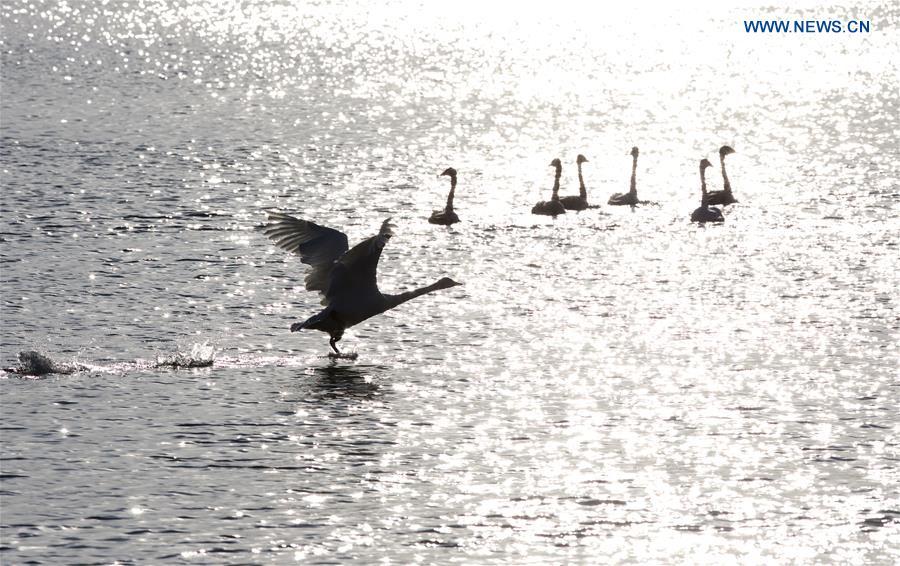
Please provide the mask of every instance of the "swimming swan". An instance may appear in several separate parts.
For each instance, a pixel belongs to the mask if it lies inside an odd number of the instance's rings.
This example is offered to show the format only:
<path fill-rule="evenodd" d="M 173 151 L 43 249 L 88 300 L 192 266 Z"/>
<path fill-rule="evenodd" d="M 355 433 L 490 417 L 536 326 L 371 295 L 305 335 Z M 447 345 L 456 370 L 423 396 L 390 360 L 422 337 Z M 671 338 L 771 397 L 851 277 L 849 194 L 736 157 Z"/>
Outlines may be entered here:
<path fill-rule="evenodd" d="M 705 223 L 706 222 L 723 222 L 724 220 L 721 210 L 715 207 L 709 208 L 708 195 L 706 188 L 705 173 L 705 169 L 712 166 L 708 159 L 703 158 L 700 162 L 701 192 L 701 206 L 694 210 L 691 216 L 691 222 Z"/>
<path fill-rule="evenodd" d="M 609 205 L 626 205 L 634 207 L 639 203 L 637 196 L 636 185 L 636 170 L 639 151 L 637 147 L 632 147 L 631 154 L 633 158 L 632 173 L 630 183 L 630 189 L 628 193 L 616 193 L 611 196 L 608 202 Z"/>
<path fill-rule="evenodd" d="M 579 154 L 576 160 L 579 182 L 579 196 L 571 195 L 559 198 L 566 210 L 571 210 L 580 211 L 589 208 L 586 189 L 583 178 L 582 171 L 582 163 L 589 161 L 583 155 Z"/>
<path fill-rule="evenodd" d="M 725 157 L 736 152 L 731 146 L 724 145 L 719 149 L 720 163 L 723 179 L 724 189 L 720 191 L 712 191 L 708 193 L 708 204 L 728 206 L 727 205 L 739 202 L 733 197 L 732 190 L 725 168 Z"/>
<path fill-rule="evenodd" d="M 442 225 L 451 225 L 460 221 L 458 215 L 454 212 L 453 205 L 454 194 L 457 182 L 457 172 L 454 168 L 450 167 L 440 174 L 440 176 L 450 176 L 451 186 L 446 205 L 444 210 L 437 210 L 433 212 L 428 221 L 433 224 Z"/>
<path fill-rule="evenodd" d="M 550 201 L 542 201 L 537 203 L 532 209 L 532 214 L 555 216 L 566 212 L 565 208 L 562 204 L 558 195 L 562 168 L 560 160 L 556 158 L 549 164 L 556 168 L 554 185 L 552 191 L 552 197 Z"/>

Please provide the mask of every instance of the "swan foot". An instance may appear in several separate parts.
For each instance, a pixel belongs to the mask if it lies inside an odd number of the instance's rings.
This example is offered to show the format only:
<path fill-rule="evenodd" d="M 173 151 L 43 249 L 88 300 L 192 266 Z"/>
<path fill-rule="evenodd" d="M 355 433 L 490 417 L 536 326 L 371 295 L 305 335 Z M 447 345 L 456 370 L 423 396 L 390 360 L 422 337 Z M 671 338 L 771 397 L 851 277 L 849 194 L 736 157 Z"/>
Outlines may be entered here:
<path fill-rule="evenodd" d="M 296 322 L 298 323 L 293 323 L 290 328 L 291 333 L 292 332 L 296 332 L 302 329 L 303 327 L 303 323 L 301 322 Z"/>
<path fill-rule="evenodd" d="M 339 353 L 329 352 L 327 355 L 328 358 L 333 359 L 339 359 L 356 360 L 358 357 L 358 353 L 354 352 L 346 353 L 337 352 Z"/>
<path fill-rule="evenodd" d="M 334 352 L 329 352 L 328 356 L 333 359 L 350 359 L 352 360 L 357 358 L 358 354 L 354 352 L 352 353 L 342 353 L 337 347 L 337 342 L 342 338 L 342 333 L 340 334 L 331 336 L 329 343 Z"/>

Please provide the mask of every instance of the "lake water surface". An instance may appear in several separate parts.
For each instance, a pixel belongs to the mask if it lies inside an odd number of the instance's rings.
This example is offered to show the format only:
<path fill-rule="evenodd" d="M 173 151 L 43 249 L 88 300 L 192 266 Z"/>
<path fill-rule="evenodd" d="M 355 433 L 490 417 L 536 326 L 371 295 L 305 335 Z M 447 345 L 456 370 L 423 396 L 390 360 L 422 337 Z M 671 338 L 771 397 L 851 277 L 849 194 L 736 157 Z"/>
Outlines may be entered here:
<path fill-rule="evenodd" d="M 758 1 L 739 8 L 694 1 L 667 8 L 639 1 L 611 8 L 576 2 L 497 7 L 476 3 L 422 5 L 414 1 L 309 3 L 168 0 L 115 2 L 10 0 L 1 6 L 2 40 L 0 279 L 2 283 L 1 366 L 16 367 L 18 352 L 36 350 L 79 371 L 34 378 L 2 373 L 0 559 L 4 564 L 323 563 L 785 563 L 889 564 L 900 561 L 900 149 L 900 11 L 894 2 L 868 0 L 780 9 Z M 465 285 L 424 297 L 350 330 L 341 343 L 357 360 L 329 360 L 326 334 L 287 330 L 319 309 L 319 297 L 303 288 L 304 265 L 274 247 L 260 231 L 272 207 L 345 231 L 353 243 L 373 235 L 387 216 L 398 226 L 380 263 L 380 287 L 394 293 L 450 276 Z M 726 162 L 737 199 L 720 226 L 699 227 L 688 220 L 699 199 L 698 159 L 709 157 L 711 189 L 722 187 L 716 150 L 725 143 L 738 150 Z M 530 215 L 531 205 L 549 197 L 555 156 L 563 160 L 562 194 L 577 192 L 575 157 L 581 152 L 589 197 L 601 207 L 553 219 Z M 870 19 L 870 34 L 746 34 L 743 19 Z M 448 229 L 425 221 L 446 199 L 448 165 L 459 170 L 456 208 L 463 221 Z M 628 189 L 632 145 L 640 146 L 637 192 L 653 206 L 606 207 L 608 195 Z"/>

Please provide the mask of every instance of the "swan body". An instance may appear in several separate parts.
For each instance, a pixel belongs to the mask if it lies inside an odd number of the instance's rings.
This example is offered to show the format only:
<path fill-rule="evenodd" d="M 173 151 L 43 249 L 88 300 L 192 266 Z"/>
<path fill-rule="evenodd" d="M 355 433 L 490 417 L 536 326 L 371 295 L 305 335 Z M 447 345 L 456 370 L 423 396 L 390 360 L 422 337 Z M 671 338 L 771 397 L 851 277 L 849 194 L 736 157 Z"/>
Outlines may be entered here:
<path fill-rule="evenodd" d="M 561 202 L 558 194 L 559 190 L 561 171 L 562 166 L 560 161 L 557 157 L 549 165 L 555 167 L 555 178 L 551 200 L 538 202 L 532 209 L 532 214 L 553 216 L 554 217 L 560 214 L 563 214 L 567 211 Z"/>
<path fill-rule="evenodd" d="M 608 204 L 618 206 L 626 205 L 634 207 L 639 203 L 637 196 L 636 183 L 636 169 L 639 152 L 638 147 L 633 147 L 630 153 L 633 159 L 632 172 L 630 183 L 630 189 L 628 193 L 616 193 L 611 196 L 608 201 Z"/>
<path fill-rule="evenodd" d="M 691 216 L 691 222 L 704 223 L 708 222 L 719 223 L 724 222 L 724 217 L 720 209 L 716 207 L 703 207 L 701 206 L 694 210 Z"/>
<path fill-rule="evenodd" d="M 342 356 L 336 345 L 346 329 L 422 295 L 462 284 L 445 277 L 430 285 L 395 295 L 382 293 L 377 286 L 377 266 L 383 249 L 393 234 L 390 219 L 385 220 L 377 234 L 348 249 L 348 237 L 340 231 L 277 212 L 270 212 L 264 232 L 278 247 L 300 256 L 300 262 L 311 266 L 305 278 L 305 289 L 320 292 L 325 309 L 304 321 L 295 323 L 290 327 L 291 333 L 308 328 L 329 333 L 331 347 L 337 356 Z"/>
<path fill-rule="evenodd" d="M 456 223 L 460 221 L 458 215 L 453 211 L 440 210 L 438 211 L 434 211 L 428 220 L 431 224 L 448 226 Z"/>
<path fill-rule="evenodd" d="M 442 176 L 450 176 L 451 188 L 449 192 L 445 209 L 441 210 L 437 210 L 433 212 L 428 221 L 433 224 L 440 225 L 451 225 L 460 221 L 458 216 L 453 209 L 453 202 L 455 190 L 457 182 L 457 171 L 452 167 L 439 174 Z"/>
<path fill-rule="evenodd" d="M 723 190 L 719 191 L 710 191 L 707 198 L 708 204 L 727 206 L 738 202 L 733 195 L 731 186 L 725 168 L 725 157 L 736 152 L 731 146 L 723 145 L 719 150 L 720 163 L 723 179 Z"/>
<path fill-rule="evenodd" d="M 724 221 L 723 214 L 719 208 L 709 206 L 708 195 L 706 188 L 705 173 L 705 169 L 712 166 L 710 162 L 705 158 L 700 161 L 701 193 L 701 206 L 694 210 L 691 216 L 691 222 L 696 222 L 700 223 L 713 222 L 719 223 Z"/>
<path fill-rule="evenodd" d="M 580 211 L 589 208 L 586 189 L 583 178 L 582 171 L 582 163 L 589 161 L 583 155 L 579 154 L 576 160 L 579 182 L 579 195 L 570 195 L 559 198 L 566 210 Z"/>

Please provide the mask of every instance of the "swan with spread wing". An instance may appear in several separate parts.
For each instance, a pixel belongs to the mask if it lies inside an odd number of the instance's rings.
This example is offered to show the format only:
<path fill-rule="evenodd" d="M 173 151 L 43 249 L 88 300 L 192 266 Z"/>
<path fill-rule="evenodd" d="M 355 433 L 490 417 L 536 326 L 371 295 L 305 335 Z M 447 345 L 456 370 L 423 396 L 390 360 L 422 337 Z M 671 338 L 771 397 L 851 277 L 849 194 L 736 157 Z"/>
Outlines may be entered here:
<path fill-rule="evenodd" d="M 422 295 L 462 284 L 445 277 L 430 285 L 395 295 L 382 293 L 377 286 L 377 266 L 383 249 L 393 234 L 390 219 L 385 220 L 377 234 L 349 249 L 347 236 L 340 231 L 277 212 L 270 212 L 264 232 L 278 247 L 300 256 L 300 262 L 311 266 L 305 278 L 306 290 L 319 292 L 322 296 L 323 310 L 303 322 L 293 323 L 291 332 L 307 329 L 315 329 L 329 334 L 331 347 L 337 357 L 343 356 L 336 346 L 346 329 Z"/>

